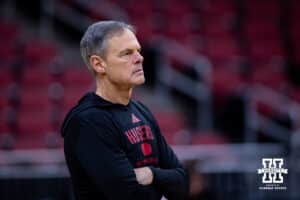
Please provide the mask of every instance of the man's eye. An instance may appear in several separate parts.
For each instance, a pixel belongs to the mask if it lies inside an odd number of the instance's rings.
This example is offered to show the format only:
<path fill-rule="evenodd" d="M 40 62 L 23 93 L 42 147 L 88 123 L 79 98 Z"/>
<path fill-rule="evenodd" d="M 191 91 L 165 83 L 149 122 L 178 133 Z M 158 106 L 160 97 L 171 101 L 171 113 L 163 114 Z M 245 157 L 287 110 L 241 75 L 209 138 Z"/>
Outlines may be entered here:
<path fill-rule="evenodd" d="M 121 56 L 127 56 L 132 54 L 131 51 L 126 51 L 122 53 L 121 52 Z"/>

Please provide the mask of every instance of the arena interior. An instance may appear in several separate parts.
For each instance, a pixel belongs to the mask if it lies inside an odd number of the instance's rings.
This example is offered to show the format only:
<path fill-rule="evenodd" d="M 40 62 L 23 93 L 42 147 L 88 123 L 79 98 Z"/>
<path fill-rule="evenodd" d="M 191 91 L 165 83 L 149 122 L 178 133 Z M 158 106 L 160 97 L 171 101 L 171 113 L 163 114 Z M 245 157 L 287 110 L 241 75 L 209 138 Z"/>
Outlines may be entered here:
<path fill-rule="evenodd" d="M 146 83 L 142 86 L 135 89 L 134 97 L 150 107 L 159 122 L 161 130 L 190 174 L 190 200 L 293 200 L 300 199 L 299 187 L 300 145 L 300 22 L 300 1 L 296 0 L 92 0 L 34 0 L 30 1 L 14 0 L 0 0 L 0 92 L 0 200 L 74 200 L 68 172 L 63 155 L 63 141 L 60 135 L 60 126 L 67 111 L 76 104 L 80 96 L 95 87 L 93 80 L 81 58 L 79 50 L 79 41 L 88 25 L 98 20 L 121 20 L 132 24 L 136 27 L 138 38 L 142 45 Z M 282 174 L 283 180 L 279 189 L 266 190 L 257 169 L 263 168 L 262 158 L 279 158 L 284 160 L 282 168 L 288 169 L 288 173 Z"/>

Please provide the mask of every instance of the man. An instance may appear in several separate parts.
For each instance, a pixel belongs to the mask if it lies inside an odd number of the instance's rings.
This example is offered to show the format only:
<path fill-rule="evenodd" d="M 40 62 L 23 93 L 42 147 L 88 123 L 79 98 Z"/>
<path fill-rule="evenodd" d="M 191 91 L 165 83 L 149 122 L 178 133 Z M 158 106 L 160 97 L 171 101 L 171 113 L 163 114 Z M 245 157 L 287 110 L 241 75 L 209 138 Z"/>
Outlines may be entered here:
<path fill-rule="evenodd" d="M 96 91 L 85 95 L 68 114 L 62 126 L 62 134 L 64 138 L 64 148 L 67 164 L 70 171 L 76 198 L 78 200 L 86 199 L 109 200 L 159 200 L 164 196 L 170 200 L 177 200 L 186 199 L 188 191 L 188 182 L 186 173 L 173 152 L 164 139 L 152 114 L 145 106 L 131 98 L 133 88 L 138 85 L 143 84 L 145 80 L 142 63 L 141 47 L 131 26 L 121 22 L 113 21 L 102 21 L 91 25 L 87 30 L 82 39 L 80 45 L 82 56 L 87 66 L 94 76 L 96 81 Z"/>

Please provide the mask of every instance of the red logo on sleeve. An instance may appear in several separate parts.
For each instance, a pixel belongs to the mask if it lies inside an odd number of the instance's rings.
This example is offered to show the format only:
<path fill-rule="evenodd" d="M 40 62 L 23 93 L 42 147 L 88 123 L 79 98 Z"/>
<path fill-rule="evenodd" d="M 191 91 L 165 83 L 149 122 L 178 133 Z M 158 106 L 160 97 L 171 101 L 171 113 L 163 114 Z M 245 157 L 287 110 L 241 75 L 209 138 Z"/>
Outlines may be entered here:
<path fill-rule="evenodd" d="M 147 156 L 151 154 L 152 153 L 152 149 L 151 144 L 147 143 L 142 143 L 141 146 L 142 154 L 143 152 L 144 156 Z"/>

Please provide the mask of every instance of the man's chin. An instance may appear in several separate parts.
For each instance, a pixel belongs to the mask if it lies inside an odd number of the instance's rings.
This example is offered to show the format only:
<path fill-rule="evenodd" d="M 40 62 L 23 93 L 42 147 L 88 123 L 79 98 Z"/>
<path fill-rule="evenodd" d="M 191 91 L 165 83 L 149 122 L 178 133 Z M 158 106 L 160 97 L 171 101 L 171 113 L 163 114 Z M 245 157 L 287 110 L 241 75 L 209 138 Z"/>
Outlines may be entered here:
<path fill-rule="evenodd" d="M 141 85 L 145 83 L 145 78 L 140 78 L 139 80 L 135 81 L 134 85 L 136 86 Z"/>

